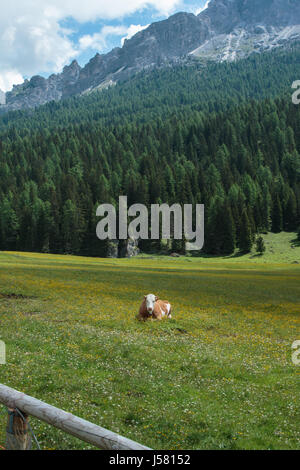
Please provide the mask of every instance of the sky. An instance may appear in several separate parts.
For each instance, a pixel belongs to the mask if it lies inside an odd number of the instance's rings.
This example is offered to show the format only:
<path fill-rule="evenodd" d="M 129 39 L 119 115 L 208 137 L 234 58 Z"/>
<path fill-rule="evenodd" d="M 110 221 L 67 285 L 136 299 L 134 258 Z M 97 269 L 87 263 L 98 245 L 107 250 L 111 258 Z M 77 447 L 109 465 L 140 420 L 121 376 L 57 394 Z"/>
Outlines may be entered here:
<path fill-rule="evenodd" d="M 38 74 L 46 77 L 53 73 L 58 73 L 62 71 L 63 67 L 75 59 L 83 67 L 97 52 L 105 53 L 117 46 L 121 47 L 125 38 L 129 38 L 153 22 L 165 19 L 172 14 L 181 11 L 185 11 L 197 14 L 206 6 L 207 0 L 10 0 L 1 7 L 0 22 L 0 90 L 5 91 L 10 91 L 13 85 L 20 84 L 26 79 Z"/>

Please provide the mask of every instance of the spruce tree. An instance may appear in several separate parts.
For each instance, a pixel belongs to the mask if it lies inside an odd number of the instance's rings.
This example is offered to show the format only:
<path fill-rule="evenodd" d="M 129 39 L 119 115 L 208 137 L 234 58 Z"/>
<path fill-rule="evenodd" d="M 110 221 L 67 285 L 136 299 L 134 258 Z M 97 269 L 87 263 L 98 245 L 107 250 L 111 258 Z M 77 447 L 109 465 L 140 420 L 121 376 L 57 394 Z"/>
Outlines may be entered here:
<path fill-rule="evenodd" d="M 283 216 L 284 220 L 284 227 L 285 231 L 294 231 L 297 227 L 297 201 L 294 193 L 291 189 L 289 192 L 289 197 L 286 204 Z"/>
<path fill-rule="evenodd" d="M 272 215 L 272 232 L 276 233 L 280 233 L 283 229 L 283 215 L 282 206 L 280 200 L 278 192 L 275 197 L 273 206 Z"/>
<path fill-rule="evenodd" d="M 223 240 L 221 252 L 225 255 L 229 255 L 233 253 L 236 247 L 236 230 L 230 206 L 225 205 L 223 211 L 223 221 L 222 236 Z"/>
<path fill-rule="evenodd" d="M 261 255 L 263 255 L 264 252 L 265 254 L 266 249 L 264 240 L 262 236 L 259 236 L 256 241 L 256 252 Z"/>
<path fill-rule="evenodd" d="M 248 253 L 251 251 L 252 247 L 252 236 L 251 227 L 247 213 L 246 209 L 245 208 L 242 214 L 240 230 L 239 237 L 238 242 L 239 240 L 239 247 L 241 252 L 244 253 Z"/>

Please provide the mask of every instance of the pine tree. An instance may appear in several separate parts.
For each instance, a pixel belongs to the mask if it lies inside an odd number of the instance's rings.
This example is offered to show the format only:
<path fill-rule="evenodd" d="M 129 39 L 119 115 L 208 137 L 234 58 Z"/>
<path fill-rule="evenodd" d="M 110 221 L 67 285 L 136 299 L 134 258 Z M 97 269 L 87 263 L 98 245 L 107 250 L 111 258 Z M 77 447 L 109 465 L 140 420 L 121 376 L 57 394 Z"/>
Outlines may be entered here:
<path fill-rule="evenodd" d="M 238 242 L 241 253 L 248 253 L 251 251 L 252 247 L 252 236 L 251 227 L 247 213 L 246 209 L 244 209 L 241 220 L 241 223 L 239 237 Z"/>
<path fill-rule="evenodd" d="M 208 222 L 208 228 L 205 247 L 205 251 L 210 254 L 221 255 L 228 255 L 234 252 L 236 244 L 236 230 L 230 206 L 225 203 L 221 198 L 217 197 L 213 202 L 210 211 L 210 216 Z"/>
<path fill-rule="evenodd" d="M 256 240 L 256 252 L 261 255 L 263 255 L 264 252 L 265 254 L 266 249 L 264 240 L 262 236 L 259 236 Z"/>
<path fill-rule="evenodd" d="M 283 229 L 283 215 L 282 206 L 280 201 L 279 194 L 277 193 L 274 201 L 272 213 L 272 232 L 276 233 L 280 233 Z"/>
<path fill-rule="evenodd" d="M 235 251 L 236 245 L 236 230 L 230 206 L 225 205 L 223 209 L 223 218 L 222 216 L 223 221 L 222 236 L 223 240 L 222 247 L 222 254 L 226 255 L 230 255 Z"/>
<path fill-rule="evenodd" d="M 12 202 L 8 198 L 4 198 L 3 202 L 0 201 L 0 249 L 15 250 L 17 246 L 19 226 L 17 215 L 12 206 Z"/>
<path fill-rule="evenodd" d="M 67 200 L 64 205 L 63 208 L 62 229 L 63 245 L 64 252 L 70 254 L 77 254 L 80 250 L 82 235 L 82 226 L 79 208 L 75 206 L 75 205 L 71 200 Z"/>
<path fill-rule="evenodd" d="M 296 230 L 297 226 L 297 201 L 294 192 L 290 189 L 289 191 L 289 195 L 285 208 L 283 216 L 284 220 L 284 227 L 285 231 L 292 231 Z"/>

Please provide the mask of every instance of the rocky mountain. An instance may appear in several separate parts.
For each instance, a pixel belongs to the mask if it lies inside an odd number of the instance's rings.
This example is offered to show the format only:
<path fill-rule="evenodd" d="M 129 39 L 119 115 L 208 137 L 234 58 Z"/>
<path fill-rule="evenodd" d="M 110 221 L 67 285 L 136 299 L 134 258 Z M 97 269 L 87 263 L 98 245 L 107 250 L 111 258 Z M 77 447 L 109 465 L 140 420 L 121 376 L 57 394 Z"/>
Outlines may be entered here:
<path fill-rule="evenodd" d="M 1 90 L 0 91 L 0 105 L 5 105 L 6 103 L 6 97 L 5 93 Z"/>
<path fill-rule="evenodd" d="M 199 20 L 208 22 L 210 33 L 207 39 L 194 50 L 189 53 L 193 57 L 217 61 L 236 60 L 247 56 L 254 52 L 258 53 L 270 50 L 276 47 L 283 47 L 293 41 L 300 39 L 300 0 L 211 0 L 207 9 L 198 16 Z"/>
<path fill-rule="evenodd" d="M 0 110 L 14 110 L 39 106 L 53 100 L 58 100 L 71 96 L 87 93 L 93 90 L 109 87 L 117 82 L 128 78 L 139 71 L 149 68 L 179 63 L 189 60 L 233 61 L 247 56 L 254 52 L 258 53 L 287 45 L 292 41 L 300 40 L 300 0 L 211 0 L 207 8 L 197 16 L 190 13 L 177 13 L 166 20 L 154 23 L 125 42 L 123 48 L 116 48 L 107 54 L 98 54 L 82 69 L 75 60 L 70 66 L 65 67 L 61 74 L 51 75 L 48 79 L 38 76 L 33 77 L 30 81 L 26 80 L 22 85 L 15 86 L 12 91 L 6 94 L 6 105 L 2 104 Z"/>

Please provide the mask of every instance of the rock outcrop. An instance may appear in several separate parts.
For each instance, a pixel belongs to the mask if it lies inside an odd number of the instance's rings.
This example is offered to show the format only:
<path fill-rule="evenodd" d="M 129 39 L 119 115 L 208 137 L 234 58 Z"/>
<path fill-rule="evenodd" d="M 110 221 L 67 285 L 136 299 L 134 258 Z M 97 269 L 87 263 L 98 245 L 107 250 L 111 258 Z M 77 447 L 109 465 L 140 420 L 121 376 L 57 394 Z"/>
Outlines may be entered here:
<path fill-rule="evenodd" d="M 120 248 L 119 255 L 122 258 L 131 258 L 136 256 L 140 254 L 140 250 L 138 246 L 138 240 L 135 240 L 131 238 L 130 238 L 123 243 L 122 243 Z"/>
<path fill-rule="evenodd" d="M 1 89 L 0 92 L 0 106 L 3 105 L 7 104 L 6 103 L 6 95 Z"/>

